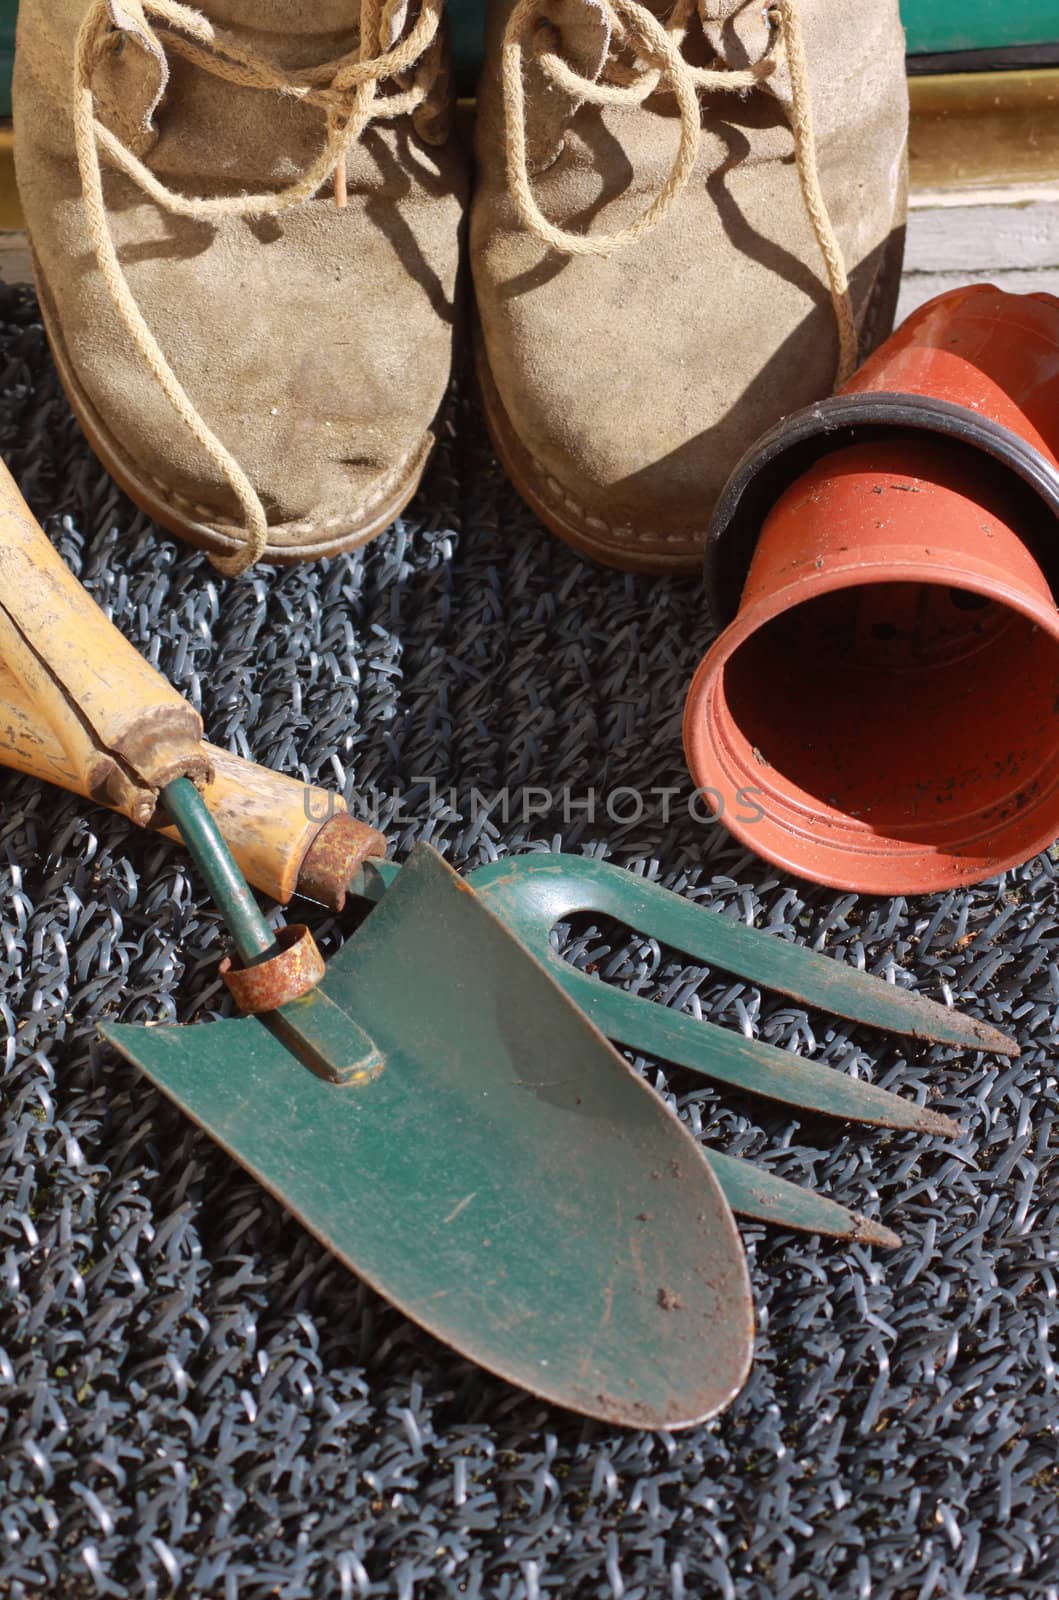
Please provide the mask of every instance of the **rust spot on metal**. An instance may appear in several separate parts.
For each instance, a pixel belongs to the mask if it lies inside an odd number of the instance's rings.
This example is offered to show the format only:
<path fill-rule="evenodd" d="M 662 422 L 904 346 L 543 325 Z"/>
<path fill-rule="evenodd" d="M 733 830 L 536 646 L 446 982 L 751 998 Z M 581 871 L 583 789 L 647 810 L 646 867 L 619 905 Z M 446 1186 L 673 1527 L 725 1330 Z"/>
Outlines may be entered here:
<path fill-rule="evenodd" d="M 302 925 L 291 925 L 277 932 L 277 941 L 281 948 L 278 954 L 250 967 L 237 966 L 231 957 L 226 957 L 218 969 L 240 1009 L 246 1016 L 271 1012 L 309 992 L 319 984 L 325 973 L 325 963 L 308 928 Z"/>
<path fill-rule="evenodd" d="M 664 1287 L 659 1287 L 657 1294 L 657 1303 L 662 1309 L 667 1311 L 680 1310 L 684 1308 L 684 1303 L 679 1294 Z"/>
<path fill-rule="evenodd" d="M 371 858 L 382 859 L 386 853 L 385 839 L 378 831 L 344 813 L 338 813 L 323 824 L 306 853 L 298 874 L 298 892 L 338 913 L 344 909 L 347 887 L 355 871 Z"/>
<path fill-rule="evenodd" d="M 898 1249 L 902 1243 L 901 1237 L 894 1231 L 855 1212 L 853 1238 L 857 1242 L 885 1249 Z"/>
<path fill-rule="evenodd" d="M 189 704 L 179 701 L 175 704 L 159 705 L 140 711 L 135 722 L 110 747 L 115 755 L 148 787 L 160 789 L 178 776 L 187 776 L 201 789 L 212 779 L 212 765 L 202 746 L 203 731 L 201 719 Z"/>

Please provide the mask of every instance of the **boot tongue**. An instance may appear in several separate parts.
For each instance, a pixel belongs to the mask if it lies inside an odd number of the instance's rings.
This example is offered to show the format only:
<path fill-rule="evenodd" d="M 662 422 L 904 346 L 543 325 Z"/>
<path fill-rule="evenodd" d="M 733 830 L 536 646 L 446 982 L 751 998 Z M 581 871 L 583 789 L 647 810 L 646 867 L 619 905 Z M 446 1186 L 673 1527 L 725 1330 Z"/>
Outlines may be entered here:
<path fill-rule="evenodd" d="M 704 35 L 710 48 L 725 66 L 737 70 L 749 68 L 761 61 L 767 52 L 771 38 L 771 26 L 768 14 L 769 7 L 758 0 L 699 0 L 698 9 Z"/>
<path fill-rule="evenodd" d="M 555 37 L 563 57 L 574 70 L 590 81 L 597 79 L 606 61 L 611 44 L 611 27 L 608 13 L 599 0 L 542 0 L 540 17 L 556 30 Z M 531 172 L 543 171 L 556 159 L 561 149 L 566 128 L 581 103 L 556 87 L 540 67 L 532 53 L 527 52 L 524 61 L 527 113 L 526 134 L 528 167 Z"/>
<path fill-rule="evenodd" d="M 290 0 L 200 0 L 198 10 L 219 30 L 243 40 L 277 64 L 290 69 L 308 66 L 349 52 L 357 47 L 368 8 L 358 0 L 313 0 L 312 5 Z M 373 56 L 392 48 L 406 30 L 409 19 L 410 0 L 382 0 L 378 10 L 377 36 L 367 41 L 367 54 Z"/>
<path fill-rule="evenodd" d="M 383 51 L 393 47 L 401 37 L 408 21 L 409 9 L 409 0 L 385 0 L 381 13 L 379 46 Z"/>
<path fill-rule="evenodd" d="M 292 5 L 292 0 L 200 0 L 197 8 L 209 21 L 222 28 L 285 35 L 293 39 L 322 35 L 332 35 L 354 31 L 359 27 L 361 7 L 358 0 L 296 0 Z"/>
<path fill-rule="evenodd" d="M 757 64 L 766 55 L 771 39 L 770 9 L 765 0 L 698 0 L 696 12 L 689 21 L 684 53 L 692 64 L 742 70 Z M 674 0 L 640 0 L 661 22 L 666 23 L 674 10 Z M 707 47 L 704 54 L 702 39 Z"/>
<path fill-rule="evenodd" d="M 265 49 L 270 58 L 288 66 L 307 65 L 322 54 L 326 56 L 344 53 L 357 39 L 364 19 L 360 0 L 314 0 L 314 4 L 291 4 L 291 0 L 201 0 L 198 9 L 214 26 L 227 32 L 251 36 L 259 48 Z M 369 54 L 390 50 L 405 32 L 409 18 L 410 0 L 383 0 L 379 10 L 379 37 L 368 44 Z M 115 5 L 125 0 L 112 0 Z"/>

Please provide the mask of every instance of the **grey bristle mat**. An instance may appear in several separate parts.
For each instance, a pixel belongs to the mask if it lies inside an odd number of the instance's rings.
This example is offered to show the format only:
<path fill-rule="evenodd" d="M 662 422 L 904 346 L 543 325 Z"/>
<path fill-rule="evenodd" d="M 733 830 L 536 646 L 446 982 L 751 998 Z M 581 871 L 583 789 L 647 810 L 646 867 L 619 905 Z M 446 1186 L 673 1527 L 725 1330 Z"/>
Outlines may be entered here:
<path fill-rule="evenodd" d="M 201 1134 L 93 1038 L 99 1018 L 192 1020 L 222 1006 L 215 968 L 225 940 L 181 852 L 82 802 L 2 772 L 2 999 L 8 1026 L 0 1165 L 0 1594 L 60 1596 L 482 1600 L 832 1600 L 1059 1596 L 1055 1030 L 1059 943 L 1055 865 L 1046 857 L 981 888 L 909 902 L 865 901 L 788 881 L 689 815 L 678 731 L 683 694 L 703 643 L 698 583 L 630 578 L 588 566 L 541 530 L 496 470 L 471 399 L 457 400 L 424 488 L 398 527 L 364 551 L 320 565 L 220 581 L 203 557 L 158 534 L 113 486 L 84 445 L 60 392 L 29 294 L 0 289 L 2 452 L 63 555 L 122 629 L 203 712 L 212 739 L 281 769 L 363 792 L 400 853 L 425 836 L 462 868 L 526 846 L 601 850 L 744 919 L 961 1004 L 1018 1035 L 1021 1060 L 965 1059 L 852 1031 L 611 929 L 582 923 L 568 931 L 572 958 L 616 980 L 932 1102 L 963 1122 L 957 1145 L 797 1119 L 647 1062 L 642 1068 L 703 1138 L 886 1221 L 906 1242 L 892 1257 L 746 1228 L 759 1322 L 756 1366 L 743 1396 L 717 1424 L 673 1437 L 610 1433 L 539 1404 L 470 1368 L 363 1289 Z M 339 929 L 309 913 L 329 948 Z"/>

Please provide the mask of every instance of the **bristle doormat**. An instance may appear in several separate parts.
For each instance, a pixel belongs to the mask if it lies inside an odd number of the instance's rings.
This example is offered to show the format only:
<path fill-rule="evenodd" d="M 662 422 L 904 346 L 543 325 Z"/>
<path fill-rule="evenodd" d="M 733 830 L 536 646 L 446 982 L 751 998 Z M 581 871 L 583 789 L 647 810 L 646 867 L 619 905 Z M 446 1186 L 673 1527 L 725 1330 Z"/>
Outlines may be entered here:
<path fill-rule="evenodd" d="M 363 552 L 317 565 L 221 581 L 202 557 L 157 532 L 117 491 L 84 445 L 58 386 L 30 295 L 0 290 L 0 450 L 61 553 L 121 629 L 201 710 L 214 742 L 360 797 L 402 854 L 427 837 L 461 870 L 509 850 L 554 847 L 603 853 L 744 920 L 967 1008 L 1017 1033 L 1024 1053 L 1013 1063 L 897 1043 L 843 1026 L 587 921 L 570 930 L 571 957 L 645 993 L 929 1101 L 962 1121 L 958 1144 L 797 1117 L 649 1061 L 637 1064 L 702 1139 L 885 1220 L 906 1242 L 893 1256 L 747 1226 L 759 1335 L 747 1389 L 722 1420 L 673 1436 L 610 1431 L 545 1406 L 470 1367 L 367 1291 L 131 1068 L 95 1040 L 99 1018 L 186 1020 L 218 1006 L 223 931 L 181 851 L 88 804 L 2 772 L 2 1000 L 7 1026 L 0 1167 L 0 1594 L 226 1600 L 493 1597 L 499 1600 L 907 1600 L 1059 1597 L 1059 1202 L 1055 1058 L 1059 971 L 1059 887 L 1051 858 L 964 893 L 870 903 L 785 880 L 692 812 L 678 738 L 683 692 L 704 644 L 697 582 L 635 579 L 590 567 L 540 529 L 497 471 L 471 400 L 458 402 L 423 491 L 399 525 Z M 319 936 L 334 943 L 342 926 L 309 908 Z"/>

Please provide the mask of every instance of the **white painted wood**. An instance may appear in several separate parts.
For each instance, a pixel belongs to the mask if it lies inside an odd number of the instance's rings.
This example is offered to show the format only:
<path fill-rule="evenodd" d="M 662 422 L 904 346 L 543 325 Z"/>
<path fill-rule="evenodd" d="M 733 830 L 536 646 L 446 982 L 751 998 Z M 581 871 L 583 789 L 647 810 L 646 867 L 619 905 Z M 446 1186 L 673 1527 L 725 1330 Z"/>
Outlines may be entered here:
<path fill-rule="evenodd" d="M 1049 194 L 1046 198 L 1028 199 L 1016 189 L 1005 204 L 995 190 L 985 204 L 970 196 L 959 206 L 948 195 L 944 203 L 931 207 L 920 204 L 910 213 L 904 282 L 898 310 L 898 321 L 929 299 L 949 289 L 985 281 L 1014 293 L 1046 292 L 1059 295 L 1059 194 Z"/>
<path fill-rule="evenodd" d="M 972 206 L 912 212 L 909 219 L 908 258 L 912 271 L 945 272 L 955 269 L 988 272 L 994 269 L 1045 269 L 1059 266 L 1059 200 L 1050 203 Z"/>

